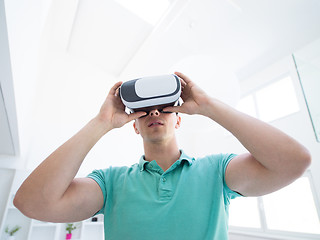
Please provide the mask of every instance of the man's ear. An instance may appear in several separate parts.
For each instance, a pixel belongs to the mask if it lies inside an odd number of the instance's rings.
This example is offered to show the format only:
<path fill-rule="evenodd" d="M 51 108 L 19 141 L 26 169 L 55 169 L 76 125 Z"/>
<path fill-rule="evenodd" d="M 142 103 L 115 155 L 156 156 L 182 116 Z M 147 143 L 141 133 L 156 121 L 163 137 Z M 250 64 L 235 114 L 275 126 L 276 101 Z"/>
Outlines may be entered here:
<path fill-rule="evenodd" d="M 181 117 L 178 113 L 177 117 L 177 121 L 175 127 L 177 129 L 180 127 L 181 123 Z"/>
<path fill-rule="evenodd" d="M 134 121 L 133 124 L 134 129 L 136 133 L 136 134 L 140 134 L 140 133 L 136 126 L 136 121 Z"/>

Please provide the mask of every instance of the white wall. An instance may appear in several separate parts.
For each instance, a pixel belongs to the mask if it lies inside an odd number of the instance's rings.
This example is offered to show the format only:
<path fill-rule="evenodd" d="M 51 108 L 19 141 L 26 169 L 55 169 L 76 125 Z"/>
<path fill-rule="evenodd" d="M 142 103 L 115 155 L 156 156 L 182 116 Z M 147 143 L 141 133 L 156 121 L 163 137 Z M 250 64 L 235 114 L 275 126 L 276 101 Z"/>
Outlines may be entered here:
<path fill-rule="evenodd" d="M 6 22 L 4 4 L 3 0 L 1 0 L 0 3 L 0 53 L 1 51 L 0 60 L 0 101 L 0 136 L 1 134 L 0 143 L 0 153 L 10 155 L 19 154 L 17 121 L 15 107 L 15 102 L 14 91 L 12 81 L 12 75 L 10 58 L 9 45 Z M 1 163 L 1 157 L 0 160 Z"/>
<path fill-rule="evenodd" d="M 0 220 L 2 221 L 4 214 L 5 209 L 10 191 L 14 176 L 15 171 L 12 169 L 2 169 L 0 168 L 0 210 Z M 0 221 L 0 225 L 1 227 L 1 223 Z M 0 233 L 1 235 L 1 231 Z"/>
<path fill-rule="evenodd" d="M 29 139 L 32 134 L 32 130 L 30 124 L 32 120 L 34 104 L 35 82 L 38 76 L 37 68 L 38 66 L 38 47 L 44 22 L 46 18 L 46 9 L 50 6 L 51 0 L 39 1 L 34 0 L 30 1 L 18 0 L 0 0 L 5 5 L 0 8 L 5 12 L 9 43 L 9 48 L 11 60 L 12 78 L 10 84 L 13 84 L 14 94 L 12 89 L 10 93 L 15 99 L 15 106 L 11 104 L 9 111 L 14 111 L 17 116 L 17 121 L 11 121 L 11 124 L 16 124 L 18 138 L 19 148 L 15 156 L 0 156 L 1 167 L 8 168 L 23 168 L 25 164 L 25 160 L 24 156 L 27 154 L 29 146 Z"/>

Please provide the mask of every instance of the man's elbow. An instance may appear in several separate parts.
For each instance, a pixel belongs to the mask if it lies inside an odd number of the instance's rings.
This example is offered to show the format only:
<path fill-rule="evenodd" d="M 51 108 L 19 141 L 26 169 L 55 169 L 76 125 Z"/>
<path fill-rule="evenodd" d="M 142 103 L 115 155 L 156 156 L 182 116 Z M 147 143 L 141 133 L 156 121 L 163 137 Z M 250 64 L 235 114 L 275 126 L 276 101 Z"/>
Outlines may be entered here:
<path fill-rule="evenodd" d="M 307 150 L 305 150 L 304 158 L 305 166 L 306 169 L 310 166 L 312 161 L 312 157 L 309 151 Z"/>
<path fill-rule="evenodd" d="M 311 164 L 312 160 L 312 157 L 310 153 L 307 149 L 304 148 L 301 152 L 297 159 L 297 165 L 296 163 L 297 169 L 297 174 L 301 176 L 308 168 Z"/>
<path fill-rule="evenodd" d="M 37 214 L 41 209 L 41 204 L 38 203 L 31 195 L 23 193 L 22 192 L 18 190 L 13 200 L 13 205 L 22 213 L 27 217 L 35 219 L 37 218 L 36 212 Z"/>
<path fill-rule="evenodd" d="M 18 191 L 15 195 L 14 199 L 13 200 L 13 205 L 18 209 L 21 211 L 21 208 L 22 210 L 25 202 L 22 195 L 19 189 Z"/>
<path fill-rule="evenodd" d="M 30 215 L 30 211 L 27 210 L 31 207 L 28 207 L 29 204 L 28 204 L 26 199 L 22 196 L 21 197 L 21 193 L 18 191 L 15 196 L 13 200 L 13 205 L 22 213 L 26 216 L 28 217 L 32 217 Z"/>

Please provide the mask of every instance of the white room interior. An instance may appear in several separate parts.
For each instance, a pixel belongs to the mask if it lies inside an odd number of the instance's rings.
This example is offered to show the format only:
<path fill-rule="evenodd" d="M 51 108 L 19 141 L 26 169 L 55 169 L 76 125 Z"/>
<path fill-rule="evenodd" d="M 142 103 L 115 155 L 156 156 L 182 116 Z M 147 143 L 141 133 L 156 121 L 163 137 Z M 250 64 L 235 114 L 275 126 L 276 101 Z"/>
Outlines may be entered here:
<path fill-rule="evenodd" d="M 12 205 L 12 198 L 23 180 L 33 169 L 55 149 L 74 134 L 97 114 L 111 86 L 119 80 L 124 81 L 144 76 L 167 74 L 177 70 L 186 73 L 201 87 L 211 95 L 249 114 L 268 122 L 303 143 L 310 151 L 313 161 L 305 175 L 286 188 L 275 193 L 259 198 L 245 198 L 232 200 L 230 210 L 230 240 L 257 239 L 320 239 L 320 144 L 317 140 L 315 124 L 320 118 L 310 119 L 309 111 L 315 111 L 320 117 L 320 101 L 313 107 L 305 102 L 307 89 L 301 88 L 302 69 L 299 76 L 299 64 L 310 64 L 320 73 L 320 2 L 316 0 L 201 0 L 136 0 L 54 0 L 0 0 L 0 197 L 0 240 L 5 239 L 4 229 L 9 225 L 21 224 L 16 239 L 64 239 L 64 225 L 39 222 L 23 217 Z M 130 123 L 122 128 L 111 131 L 94 146 L 81 167 L 78 176 L 84 176 L 93 170 L 114 165 L 130 165 L 136 163 L 143 151 L 142 142 Z M 189 155 L 200 156 L 211 153 L 226 152 L 242 153 L 246 151 L 232 135 L 214 123 L 202 117 L 182 115 L 182 125 L 177 134 L 180 145 Z M 103 231 L 100 217 L 95 225 L 90 220 L 80 223 L 75 235 L 77 239 L 102 239 Z M 320 90 L 318 73 L 315 83 L 315 94 Z"/>

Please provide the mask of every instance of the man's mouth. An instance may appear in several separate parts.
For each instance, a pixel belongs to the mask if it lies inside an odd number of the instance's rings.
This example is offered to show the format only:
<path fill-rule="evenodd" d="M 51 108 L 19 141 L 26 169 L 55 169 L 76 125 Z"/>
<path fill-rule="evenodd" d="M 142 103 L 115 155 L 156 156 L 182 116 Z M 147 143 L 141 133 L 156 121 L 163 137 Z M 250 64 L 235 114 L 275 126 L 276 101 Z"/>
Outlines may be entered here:
<path fill-rule="evenodd" d="M 149 122 L 148 127 L 149 127 L 161 125 L 162 125 L 164 124 L 159 121 L 155 121 L 150 123 Z"/>

